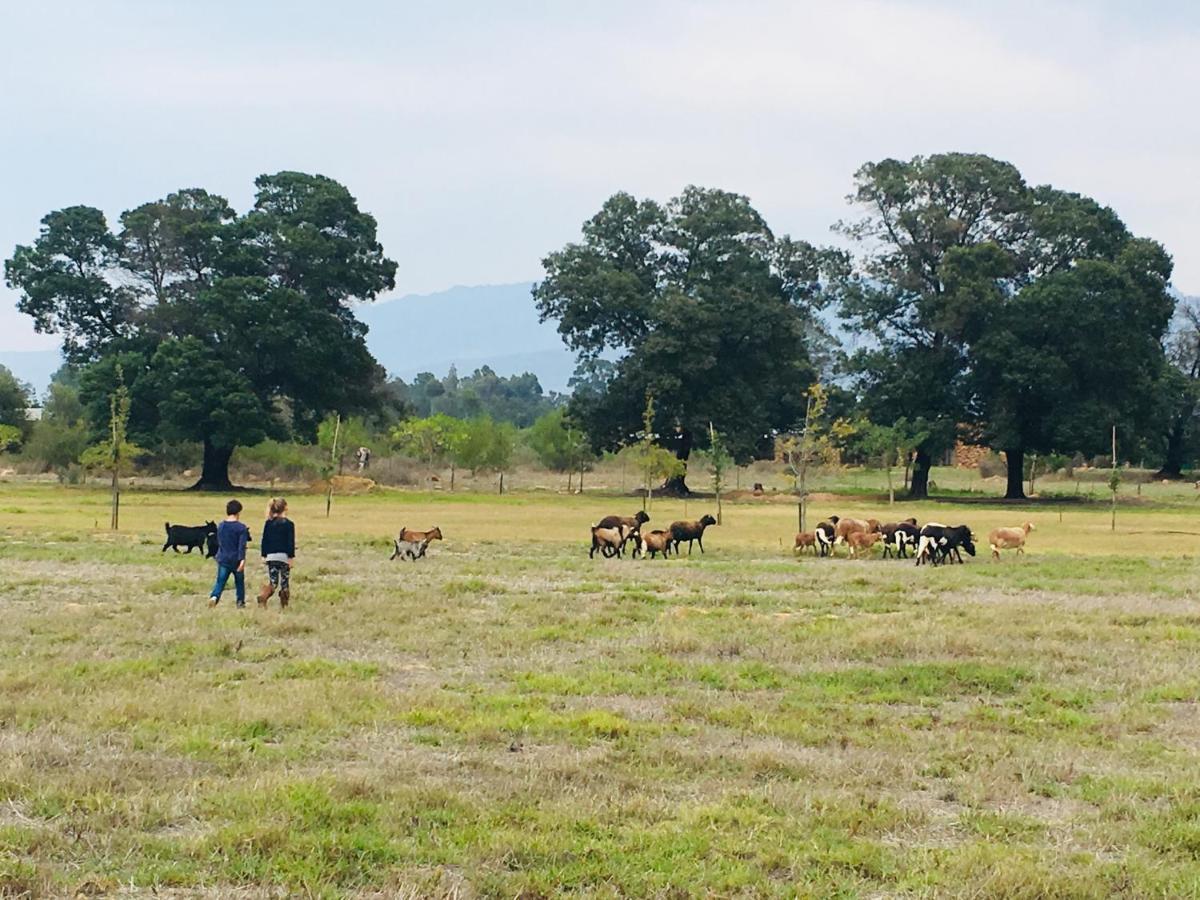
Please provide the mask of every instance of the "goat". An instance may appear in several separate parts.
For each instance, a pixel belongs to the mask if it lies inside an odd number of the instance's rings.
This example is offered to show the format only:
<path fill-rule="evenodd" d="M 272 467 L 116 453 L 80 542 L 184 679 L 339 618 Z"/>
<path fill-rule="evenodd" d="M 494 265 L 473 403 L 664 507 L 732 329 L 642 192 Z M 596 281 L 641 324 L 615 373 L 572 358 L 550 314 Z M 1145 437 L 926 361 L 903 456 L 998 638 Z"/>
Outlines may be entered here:
<path fill-rule="evenodd" d="M 988 539 L 993 559 L 999 559 L 1000 555 L 999 551 L 1003 549 L 1015 549 L 1017 555 L 1022 555 L 1024 551 L 1024 546 L 1029 532 L 1035 529 L 1032 523 L 1027 522 L 1018 528 L 997 528 L 990 532 Z"/>
<path fill-rule="evenodd" d="M 443 536 L 439 527 L 436 526 L 427 531 L 417 531 L 401 527 L 394 542 L 394 551 L 389 559 L 393 560 L 399 557 L 407 558 L 412 561 L 424 557 L 430 543 L 434 540 L 441 540 Z"/>
<path fill-rule="evenodd" d="M 915 565 L 920 565 L 927 562 L 935 566 L 948 561 L 952 563 L 956 557 L 959 563 L 963 562 L 960 549 L 965 549 L 972 558 L 976 553 L 970 528 L 964 525 L 951 527 L 931 522 L 921 529 Z"/>
<path fill-rule="evenodd" d="M 850 554 L 852 558 L 857 558 L 862 552 L 869 552 L 869 550 L 882 536 L 879 531 L 864 531 L 862 532 L 854 532 L 847 536 L 847 543 L 850 549 Z"/>
<path fill-rule="evenodd" d="M 916 518 L 910 518 L 901 522 L 885 524 L 880 529 L 884 544 L 883 556 L 887 558 L 894 552 L 897 558 L 907 558 L 907 549 L 910 545 L 915 548 L 919 538 Z"/>
<path fill-rule="evenodd" d="M 594 525 L 591 529 L 592 542 L 589 552 L 589 558 L 593 558 L 598 549 L 605 558 L 622 555 L 624 544 L 639 532 L 635 529 L 628 529 L 623 526 L 605 527 Z M 638 549 L 635 542 L 635 554 Z"/>
<path fill-rule="evenodd" d="M 690 557 L 693 542 L 698 542 L 702 553 L 704 553 L 702 538 L 704 531 L 708 526 L 717 524 L 716 519 L 708 513 L 698 520 L 672 522 L 669 528 L 671 533 L 674 552 L 679 555 L 679 545 L 684 540 L 688 541 Z"/>
<path fill-rule="evenodd" d="M 162 553 L 170 546 L 178 554 L 180 545 L 186 547 L 186 552 L 190 554 L 193 548 L 204 550 L 208 535 L 216 535 L 217 527 L 216 522 L 209 520 L 204 525 L 196 526 L 173 525 L 164 522 L 166 533 L 166 540 L 162 548 Z"/>
<path fill-rule="evenodd" d="M 794 553 L 802 552 L 806 549 L 811 549 L 814 555 L 818 553 L 817 542 L 817 535 L 813 532 L 800 532 L 795 535 Z"/>
<path fill-rule="evenodd" d="M 816 528 L 815 533 L 820 557 L 831 555 L 836 536 L 836 527 L 839 520 L 839 516 L 833 515 L 827 520 L 820 523 Z"/>
<path fill-rule="evenodd" d="M 671 532 L 662 530 L 656 530 L 644 534 L 638 533 L 642 552 L 652 558 L 659 552 L 665 560 L 669 555 L 672 539 Z"/>

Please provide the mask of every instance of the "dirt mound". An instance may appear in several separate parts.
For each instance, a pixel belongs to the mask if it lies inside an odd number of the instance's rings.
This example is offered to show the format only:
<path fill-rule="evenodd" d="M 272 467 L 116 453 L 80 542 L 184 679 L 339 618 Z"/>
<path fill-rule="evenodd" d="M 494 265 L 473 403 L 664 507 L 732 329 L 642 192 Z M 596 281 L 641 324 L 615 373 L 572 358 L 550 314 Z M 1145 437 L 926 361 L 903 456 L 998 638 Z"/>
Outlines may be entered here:
<path fill-rule="evenodd" d="M 321 480 L 314 482 L 310 485 L 310 491 L 314 493 L 324 493 L 328 491 L 331 481 L 334 494 L 358 494 L 367 493 L 377 489 L 377 485 L 375 481 L 369 478 L 347 475 L 338 475 L 329 480 Z"/>

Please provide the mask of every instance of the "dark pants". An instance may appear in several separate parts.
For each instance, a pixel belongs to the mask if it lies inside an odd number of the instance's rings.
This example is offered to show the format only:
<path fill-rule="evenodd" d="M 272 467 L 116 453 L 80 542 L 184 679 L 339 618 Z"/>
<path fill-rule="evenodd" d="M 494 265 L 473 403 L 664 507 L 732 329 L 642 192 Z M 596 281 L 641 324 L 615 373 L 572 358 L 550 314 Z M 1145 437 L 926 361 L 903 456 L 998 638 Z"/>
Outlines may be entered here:
<path fill-rule="evenodd" d="M 245 586 L 244 571 L 238 571 L 238 564 L 229 565 L 218 563 L 216 579 L 210 596 L 219 600 L 225 588 L 229 575 L 233 575 L 236 593 L 237 606 L 241 607 L 245 606 Z"/>

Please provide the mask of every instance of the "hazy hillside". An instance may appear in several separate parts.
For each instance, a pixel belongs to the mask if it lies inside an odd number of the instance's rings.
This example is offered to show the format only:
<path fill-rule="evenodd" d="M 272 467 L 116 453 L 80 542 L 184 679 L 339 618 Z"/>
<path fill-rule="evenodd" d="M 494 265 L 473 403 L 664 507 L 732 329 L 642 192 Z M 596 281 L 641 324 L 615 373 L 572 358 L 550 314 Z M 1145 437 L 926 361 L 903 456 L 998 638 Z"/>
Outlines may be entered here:
<path fill-rule="evenodd" d="M 544 389 L 563 391 L 575 366 L 574 355 L 566 350 L 553 324 L 539 324 L 527 282 L 515 284 L 456 287 L 430 295 L 410 295 L 359 308 L 358 316 L 369 325 L 368 344 L 378 360 L 391 374 L 410 380 L 421 370 L 443 375 L 453 363 L 463 374 L 485 364 L 503 376 L 530 371 L 537 375 Z"/>

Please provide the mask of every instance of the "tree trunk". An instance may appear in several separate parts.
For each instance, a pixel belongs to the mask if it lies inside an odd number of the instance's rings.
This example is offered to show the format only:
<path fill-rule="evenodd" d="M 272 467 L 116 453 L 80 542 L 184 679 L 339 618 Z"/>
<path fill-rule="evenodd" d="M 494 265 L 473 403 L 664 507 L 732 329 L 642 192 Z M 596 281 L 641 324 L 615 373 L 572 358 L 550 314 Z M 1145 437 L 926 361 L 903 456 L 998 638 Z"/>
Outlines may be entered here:
<path fill-rule="evenodd" d="M 928 484 L 932 461 L 930 453 L 924 449 L 917 449 L 914 454 L 911 476 L 909 486 L 908 499 L 928 499 Z"/>
<path fill-rule="evenodd" d="M 1157 479 L 1178 479 L 1182 477 L 1182 470 L 1185 458 L 1186 430 L 1190 415 L 1185 417 L 1178 417 L 1173 423 L 1168 433 L 1164 461 L 1159 471 L 1153 476 Z"/>
<path fill-rule="evenodd" d="M 673 442 L 673 451 L 678 459 L 683 463 L 684 471 L 678 475 L 672 476 L 665 481 L 660 490 L 661 495 L 680 497 L 689 497 L 691 493 L 686 483 L 686 468 L 693 443 L 693 436 L 690 430 L 681 427 L 676 433 Z"/>
<path fill-rule="evenodd" d="M 202 472 L 198 481 L 192 486 L 191 490 L 204 491 L 229 491 L 235 489 L 229 477 L 229 466 L 234 448 L 216 447 L 206 438 L 203 447 L 203 457 Z"/>
<path fill-rule="evenodd" d="M 1005 449 L 1007 472 L 1007 487 L 1004 499 L 1011 500 L 1020 500 L 1026 498 L 1023 485 L 1024 449 Z"/>

